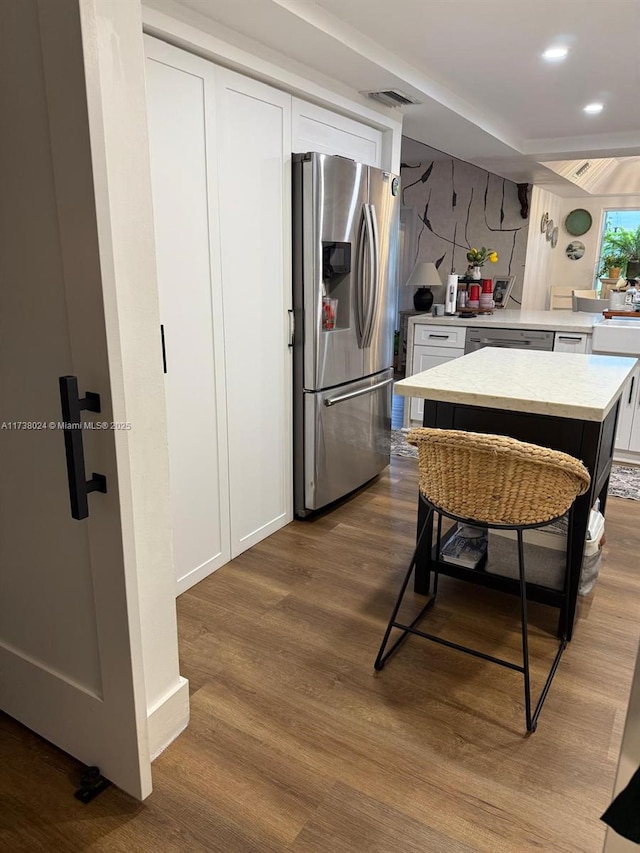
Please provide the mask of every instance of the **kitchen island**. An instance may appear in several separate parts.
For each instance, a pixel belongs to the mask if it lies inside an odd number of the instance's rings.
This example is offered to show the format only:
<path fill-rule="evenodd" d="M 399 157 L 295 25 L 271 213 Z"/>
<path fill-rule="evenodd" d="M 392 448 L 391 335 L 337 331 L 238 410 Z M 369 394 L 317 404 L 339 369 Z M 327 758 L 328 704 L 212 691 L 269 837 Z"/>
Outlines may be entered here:
<path fill-rule="evenodd" d="M 637 359 L 570 353 L 496 349 L 488 346 L 395 383 L 394 394 L 425 399 L 423 426 L 500 434 L 565 452 L 582 460 L 590 472 L 591 484 L 587 493 L 576 500 L 570 511 L 565 584 L 563 590 L 558 591 L 527 582 L 527 595 L 532 599 L 560 608 L 558 635 L 571 639 L 575 619 L 582 558 L 590 510 L 597 498 L 604 515 L 620 397 L 624 385 L 637 363 Z M 518 582 L 512 579 L 437 561 L 437 572 L 513 593 L 518 593 Z M 421 594 L 429 593 L 431 569 L 433 565 L 432 538 L 429 534 L 425 539 L 416 567 L 415 588 Z M 423 521 L 424 511 L 419 501 L 419 529 Z"/>
<path fill-rule="evenodd" d="M 406 376 L 415 374 L 485 346 L 561 352 L 588 353 L 592 351 L 592 331 L 604 322 L 603 315 L 559 310 L 550 311 L 521 311 L 505 309 L 467 319 L 456 316 L 433 317 L 427 313 L 409 317 L 407 339 Z M 423 401 L 415 397 L 404 406 L 404 426 L 417 425 L 423 421 Z"/>

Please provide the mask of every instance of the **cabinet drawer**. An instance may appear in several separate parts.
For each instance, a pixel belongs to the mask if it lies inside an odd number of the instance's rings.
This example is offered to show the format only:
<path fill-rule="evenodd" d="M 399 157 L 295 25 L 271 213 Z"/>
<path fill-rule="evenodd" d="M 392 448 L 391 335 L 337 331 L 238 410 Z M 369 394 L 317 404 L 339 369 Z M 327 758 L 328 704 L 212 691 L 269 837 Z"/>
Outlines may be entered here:
<path fill-rule="evenodd" d="M 416 324 L 414 334 L 414 346 L 431 346 L 464 349 L 466 334 L 466 327 L 450 326 L 436 324 Z"/>
<path fill-rule="evenodd" d="M 555 334 L 553 351 L 558 352 L 566 352 L 587 353 L 587 335 L 582 333 L 562 332 L 556 332 Z"/>

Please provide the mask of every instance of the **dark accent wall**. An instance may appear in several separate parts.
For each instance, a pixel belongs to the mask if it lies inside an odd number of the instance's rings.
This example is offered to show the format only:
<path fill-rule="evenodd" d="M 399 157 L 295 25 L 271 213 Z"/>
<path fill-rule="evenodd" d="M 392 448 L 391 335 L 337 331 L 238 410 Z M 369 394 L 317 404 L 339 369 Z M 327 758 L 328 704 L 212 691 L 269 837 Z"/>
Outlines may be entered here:
<path fill-rule="evenodd" d="M 515 279 L 509 308 L 518 308 L 521 298 L 529 220 L 522 218 L 517 184 L 416 141 L 403 136 L 401 178 L 403 208 L 412 208 L 412 213 L 403 210 L 405 229 L 405 259 L 402 276 L 407 277 L 417 261 L 430 261 L 436 263 L 444 283 L 452 271 L 464 276 L 468 266 L 466 253 L 470 247 L 485 247 L 494 249 L 500 258 L 496 264 L 485 263 L 482 275 L 489 277 L 514 275 Z M 408 308 L 412 293 L 403 296 L 402 302 Z"/>

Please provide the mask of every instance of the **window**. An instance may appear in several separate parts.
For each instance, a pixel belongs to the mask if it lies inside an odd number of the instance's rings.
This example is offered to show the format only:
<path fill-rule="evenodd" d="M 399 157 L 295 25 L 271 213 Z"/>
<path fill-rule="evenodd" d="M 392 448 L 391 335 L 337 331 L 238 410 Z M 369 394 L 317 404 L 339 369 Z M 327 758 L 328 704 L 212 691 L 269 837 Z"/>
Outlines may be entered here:
<path fill-rule="evenodd" d="M 610 229 L 623 228 L 629 230 L 635 230 L 640 224 L 640 210 L 636 209 L 628 209 L 626 210 L 610 210 L 605 213 L 604 231 Z"/>
<path fill-rule="evenodd" d="M 633 254 L 636 261 L 640 260 L 638 251 L 632 251 L 634 245 L 640 250 L 640 209 L 626 209 L 624 210 L 609 210 L 605 212 L 599 257 L 600 261 L 597 273 L 598 277 L 609 277 L 608 269 L 612 266 L 621 267 L 621 273 L 630 277 L 638 274 L 634 266 L 627 271 L 627 263 Z M 607 238 L 607 234 L 612 236 L 611 243 Z M 622 243 L 627 250 L 623 252 Z"/>

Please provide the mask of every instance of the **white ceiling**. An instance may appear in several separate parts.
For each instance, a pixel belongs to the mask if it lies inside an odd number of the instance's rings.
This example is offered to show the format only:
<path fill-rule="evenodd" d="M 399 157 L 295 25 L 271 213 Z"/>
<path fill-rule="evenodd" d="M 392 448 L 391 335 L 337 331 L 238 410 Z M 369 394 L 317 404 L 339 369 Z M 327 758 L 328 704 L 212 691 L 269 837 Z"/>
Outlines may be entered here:
<path fill-rule="evenodd" d="M 589 191 L 542 163 L 546 161 L 579 161 L 597 158 L 624 158 L 640 154 L 640 2 L 636 0 L 362 0 L 148 0 L 148 5 L 175 14 L 196 14 L 199 22 L 215 33 L 220 24 L 358 92 L 396 87 L 423 103 L 402 108 L 405 135 L 515 180 L 542 184 L 563 195 L 578 195 Z M 610 162 L 603 171 L 619 191 L 640 193 L 640 166 L 637 160 Z M 559 42 L 570 48 L 566 61 L 550 65 L 540 57 L 543 50 Z M 605 108 L 598 116 L 585 115 L 583 105 L 600 100 Z M 598 183 L 598 193 L 605 194 L 608 186 L 604 179 Z"/>

